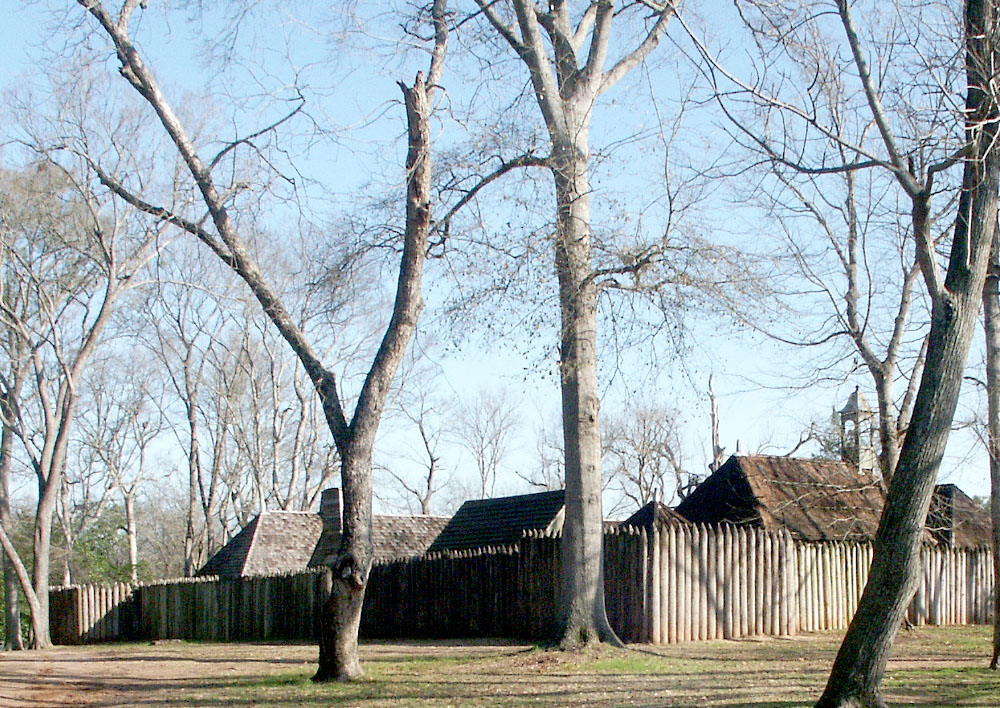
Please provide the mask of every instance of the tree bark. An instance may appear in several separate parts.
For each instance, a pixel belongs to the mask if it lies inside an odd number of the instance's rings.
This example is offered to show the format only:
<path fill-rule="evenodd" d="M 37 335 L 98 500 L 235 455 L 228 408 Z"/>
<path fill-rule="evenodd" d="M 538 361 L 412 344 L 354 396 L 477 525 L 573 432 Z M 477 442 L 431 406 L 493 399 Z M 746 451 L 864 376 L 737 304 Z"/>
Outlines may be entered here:
<path fill-rule="evenodd" d="M 0 416 L 2 420 L 0 434 L 0 523 L 6 531 L 10 531 L 11 512 L 10 501 L 10 479 L 13 439 L 11 397 L 17 395 L 8 389 L 0 398 Z M 12 561 L 5 553 L 1 553 L 4 588 L 4 614 L 6 631 L 3 649 L 8 650 L 22 650 L 24 646 L 20 627 L 19 584 Z M 19 392 L 21 376 L 12 371 L 13 381 L 7 384 Z"/>
<path fill-rule="evenodd" d="M 423 303 L 421 294 L 422 276 L 431 218 L 430 92 L 435 88 L 418 73 L 412 87 L 399 83 L 404 96 L 408 127 L 406 227 L 392 317 L 362 389 L 350 428 L 350 437 L 341 448 L 341 478 L 344 491 L 344 512 L 341 545 L 332 568 L 332 591 L 324 606 L 321 630 L 319 667 L 313 681 L 352 680 L 363 676 L 357 649 L 357 640 L 365 591 L 373 558 L 371 531 L 372 485 L 372 452 L 379 423 L 389 388 L 415 329 Z M 435 2 L 435 15 L 439 28 L 443 23 L 445 0 Z M 437 79 L 433 63 L 430 77 Z"/>
<path fill-rule="evenodd" d="M 373 557 L 371 534 L 371 446 L 349 452 L 344 456 L 341 466 L 344 494 L 344 509 L 341 544 L 334 562 L 330 564 L 332 576 L 331 593 L 324 603 L 320 630 L 318 669 L 312 680 L 316 682 L 356 680 L 364 675 L 358 652 L 358 636 L 364 597 Z"/>
<path fill-rule="evenodd" d="M 987 417 L 987 444 L 990 461 L 990 506 L 992 525 L 992 541 L 994 577 L 1000 578 L 1000 261 L 998 247 L 995 236 L 989 272 L 983 294 L 983 312 L 986 352 L 986 373 L 988 410 Z M 994 583 L 994 616 L 992 657 L 988 668 L 996 671 L 1000 657 L 1000 583 Z"/>
<path fill-rule="evenodd" d="M 554 178 L 557 203 L 555 258 L 559 289 L 561 322 L 559 362 L 565 459 L 566 509 L 561 546 L 561 588 L 557 622 L 560 646 L 570 648 L 596 641 L 620 643 L 609 624 L 605 607 L 603 561 L 603 524 L 601 472 L 600 402 L 597 384 L 597 288 L 592 275 L 587 135 L 589 126 L 587 116 L 575 116 L 568 110 L 567 135 L 553 135 L 552 172 Z"/>
<path fill-rule="evenodd" d="M 931 277 L 928 284 L 932 299 L 932 316 L 927 357 L 910 424 L 889 489 L 876 537 L 869 579 L 817 707 L 882 707 L 881 684 L 892 645 L 919 580 L 921 546 L 927 514 L 958 398 L 982 294 L 996 222 L 1000 160 L 994 146 L 1000 112 L 987 90 L 991 77 L 984 74 L 983 67 L 996 66 L 996 0 L 966 0 L 967 136 L 972 152 L 964 161 L 963 183 L 945 280 L 940 290 Z M 926 219 L 926 201 L 915 200 L 915 223 Z"/>

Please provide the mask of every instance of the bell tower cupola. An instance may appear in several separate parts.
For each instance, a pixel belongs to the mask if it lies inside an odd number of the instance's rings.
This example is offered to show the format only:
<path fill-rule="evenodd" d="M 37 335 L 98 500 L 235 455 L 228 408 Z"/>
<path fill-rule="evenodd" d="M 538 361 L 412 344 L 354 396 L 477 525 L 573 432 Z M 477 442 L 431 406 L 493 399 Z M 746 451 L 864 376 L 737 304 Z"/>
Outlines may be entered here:
<path fill-rule="evenodd" d="M 844 408 L 839 411 L 841 453 L 843 459 L 870 473 L 874 472 L 877 462 L 874 445 L 874 428 L 875 414 L 856 386 Z"/>

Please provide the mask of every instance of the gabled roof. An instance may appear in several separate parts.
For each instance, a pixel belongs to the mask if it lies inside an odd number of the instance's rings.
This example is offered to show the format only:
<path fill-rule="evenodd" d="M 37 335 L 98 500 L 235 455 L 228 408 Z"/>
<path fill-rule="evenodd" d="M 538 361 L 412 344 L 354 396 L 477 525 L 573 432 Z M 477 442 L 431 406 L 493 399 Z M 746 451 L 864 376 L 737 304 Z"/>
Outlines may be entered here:
<path fill-rule="evenodd" d="M 678 513 L 694 523 L 718 523 L 723 521 L 759 526 L 772 531 L 786 529 L 797 538 L 810 541 L 860 541 L 874 538 L 884 501 L 881 482 L 872 474 L 841 461 L 813 460 L 755 455 L 738 456 L 734 455 L 676 507 Z"/>
<path fill-rule="evenodd" d="M 416 557 L 424 554 L 449 521 L 448 517 L 428 516 L 400 516 L 374 515 L 371 519 L 375 561 L 385 561 Z M 327 526 L 308 561 L 308 567 L 314 567 L 328 563 L 338 550 L 341 534 L 338 528 Z"/>
<path fill-rule="evenodd" d="M 620 523 L 620 526 L 628 526 L 651 529 L 655 520 L 658 524 L 681 523 L 689 523 L 685 518 L 672 509 L 656 501 L 650 501 L 631 516 Z"/>
<path fill-rule="evenodd" d="M 199 576 L 214 575 L 233 577 L 295 572 L 322 564 L 337 550 L 340 537 L 339 529 L 325 530 L 320 514 L 305 512 L 268 511 L 256 517 L 198 571 Z M 375 560 L 390 560 L 418 556 L 424 553 L 449 519 L 442 517 L 420 516 L 394 516 L 374 515 L 372 525 Z"/>
<path fill-rule="evenodd" d="M 269 511 L 257 516 L 199 570 L 197 575 L 217 575 L 225 577 L 232 577 L 292 572 L 304 569 L 320 536 L 323 527 L 319 515 L 305 512 Z"/>
<path fill-rule="evenodd" d="M 465 502 L 429 548 L 428 552 L 469 549 L 512 544 L 520 538 L 523 531 L 531 530 L 550 531 L 561 529 L 565 494 L 563 490 L 545 492 L 492 499 L 473 500 Z"/>
<path fill-rule="evenodd" d="M 978 503 L 953 484 L 942 484 L 936 486 L 928 517 L 927 525 L 930 532 L 939 543 L 956 548 L 973 548 L 992 545 L 992 524 L 988 509 Z"/>

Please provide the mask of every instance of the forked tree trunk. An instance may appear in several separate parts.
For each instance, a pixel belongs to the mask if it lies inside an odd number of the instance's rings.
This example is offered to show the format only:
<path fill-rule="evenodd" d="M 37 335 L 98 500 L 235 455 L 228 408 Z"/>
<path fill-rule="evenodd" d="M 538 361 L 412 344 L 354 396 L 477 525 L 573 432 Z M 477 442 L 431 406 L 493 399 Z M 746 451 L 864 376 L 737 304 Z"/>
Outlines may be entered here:
<path fill-rule="evenodd" d="M 399 83 L 404 96 L 408 126 L 406 229 L 392 317 L 358 400 L 348 439 L 339 445 L 344 502 L 341 546 L 331 567 L 332 587 L 322 613 L 319 666 L 313 681 L 354 680 L 364 675 L 358 653 L 358 635 L 364 596 L 373 559 L 371 527 L 372 505 L 372 450 L 385 401 L 393 379 L 414 331 L 423 305 L 421 295 L 422 274 L 431 216 L 430 110 L 429 91 L 433 90 L 419 72 L 412 87 Z M 435 16 L 443 21 L 445 0 L 435 2 Z M 430 75 L 435 76 L 433 63 Z"/>
<path fill-rule="evenodd" d="M 555 266 L 558 281 L 561 317 L 560 367 L 565 463 L 566 507 L 561 549 L 561 583 L 556 626 L 561 646 L 568 648 L 598 640 L 621 644 L 608 623 L 604 602 L 601 450 L 596 360 L 598 283 L 592 256 L 588 173 L 589 159 L 588 137 L 592 113 L 598 98 L 645 59 L 657 44 L 673 14 L 674 3 L 660 5 L 641 42 L 605 70 L 616 11 L 613 0 L 593 3 L 575 23 L 567 1 L 555 0 L 541 5 L 533 0 L 511 0 L 511 8 L 517 29 L 497 9 L 502 3 L 475 0 L 483 15 L 527 67 L 537 103 L 545 123 L 552 150 L 546 165 L 555 180 L 556 205 Z"/>
<path fill-rule="evenodd" d="M 892 645 L 919 580 L 921 547 L 928 510 L 955 411 L 980 304 L 996 224 L 999 161 L 994 145 L 998 134 L 997 121 L 1000 116 L 992 96 L 980 88 L 989 86 L 991 77 L 984 75 L 983 68 L 995 66 L 995 0 L 966 0 L 967 137 L 971 144 L 971 153 L 964 161 L 964 174 L 947 273 L 942 287 L 933 281 L 927 284 L 932 298 L 932 316 L 927 357 L 910 424 L 890 486 L 874 544 L 874 556 L 867 584 L 838 655 L 817 708 L 882 707 L 881 684 Z M 915 222 L 924 223 L 927 213 L 915 213 Z M 916 201 L 916 210 L 923 210 L 927 203 Z"/>
<path fill-rule="evenodd" d="M 49 587 L 52 520 L 56 501 L 57 490 L 61 487 L 60 481 L 63 473 L 62 464 L 63 457 L 54 454 L 47 466 L 48 470 L 44 482 L 39 481 L 39 501 L 36 510 L 33 541 L 33 551 L 34 565 L 32 573 L 32 580 L 37 606 L 32 613 L 31 621 L 32 633 L 31 648 L 36 649 L 47 648 L 51 646 L 49 627 Z"/>
<path fill-rule="evenodd" d="M 129 18 L 146 4 L 126 1 L 115 18 L 99 2 L 78 0 L 113 41 L 121 67 L 120 73 L 153 109 L 193 179 L 210 214 L 215 234 L 161 207 L 150 205 L 96 165 L 101 181 L 120 198 L 161 220 L 166 213 L 172 223 L 202 241 L 244 280 L 270 320 L 295 353 L 314 386 L 340 457 L 345 510 L 341 546 L 331 565 L 334 587 L 322 613 L 319 668 L 313 680 L 351 680 L 363 675 L 357 651 L 357 635 L 365 589 L 372 560 L 371 535 L 371 451 L 390 386 L 410 340 L 422 308 L 421 283 L 431 218 L 430 195 L 430 97 L 440 82 L 447 43 L 446 0 L 434 0 L 431 11 L 434 35 L 427 82 L 419 72 L 412 87 L 400 84 L 405 100 L 408 128 L 406 224 L 392 314 L 378 350 L 363 383 L 352 418 L 348 420 L 341 401 L 335 374 L 323 364 L 307 337 L 263 275 L 228 214 L 227 207 L 213 179 L 212 165 L 205 163 L 129 36 Z"/>
<path fill-rule="evenodd" d="M 988 408 L 987 431 L 987 443 L 990 461 L 990 507 L 992 523 L 992 543 L 994 570 L 994 577 L 1000 579 L 1000 262 L 997 242 L 995 237 L 990 269 L 983 295 L 984 325 L 986 349 L 986 375 Z M 993 600 L 994 608 L 993 642 L 992 655 L 989 667 L 996 671 L 1000 657 L 1000 582 L 995 583 Z"/>

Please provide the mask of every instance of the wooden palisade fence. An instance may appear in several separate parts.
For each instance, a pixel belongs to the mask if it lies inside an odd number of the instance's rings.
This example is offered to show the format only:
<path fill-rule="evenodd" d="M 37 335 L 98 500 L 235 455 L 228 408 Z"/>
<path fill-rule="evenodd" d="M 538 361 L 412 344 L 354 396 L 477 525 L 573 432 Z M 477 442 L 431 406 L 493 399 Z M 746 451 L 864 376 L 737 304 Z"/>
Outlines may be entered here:
<path fill-rule="evenodd" d="M 742 527 L 675 524 L 646 529 L 618 528 L 605 534 L 606 592 L 609 619 L 623 641 L 669 643 L 757 636 L 788 636 L 800 632 L 846 628 L 866 582 L 872 554 L 871 543 L 802 543 L 787 534 Z M 444 554 L 374 566 L 362 615 L 362 635 L 371 638 L 434 638 L 504 636 L 531 640 L 547 637 L 555 614 L 559 568 L 559 536 L 529 533 L 514 546 Z M 329 582 L 324 570 L 293 574 L 236 579 L 187 579 L 149 584 L 55 588 L 49 593 L 53 641 L 67 643 L 169 638 L 221 641 L 313 640 Z M 993 565 L 989 549 L 959 550 L 927 545 L 922 551 L 923 577 L 907 617 L 914 624 L 971 624 L 992 622 Z"/>

